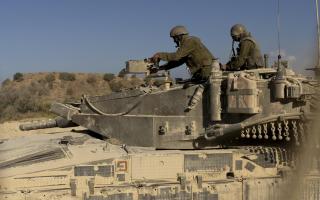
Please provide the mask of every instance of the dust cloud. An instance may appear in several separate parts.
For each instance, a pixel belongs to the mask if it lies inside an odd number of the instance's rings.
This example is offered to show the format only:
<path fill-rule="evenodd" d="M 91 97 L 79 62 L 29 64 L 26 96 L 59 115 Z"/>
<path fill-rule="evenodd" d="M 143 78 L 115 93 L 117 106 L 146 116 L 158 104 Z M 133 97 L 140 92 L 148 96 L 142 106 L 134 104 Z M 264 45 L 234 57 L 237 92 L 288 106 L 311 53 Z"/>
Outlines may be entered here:
<path fill-rule="evenodd" d="M 320 108 L 320 96 L 319 91 L 314 99 L 313 98 L 315 112 L 310 121 L 305 123 L 305 136 L 304 141 L 300 146 L 296 147 L 295 152 L 297 152 L 296 157 L 295 169 L 293 173 L 288 177 L 288 182 L 285 189 L 283 190 L 282 199 L 299 200 L 320 200 Z"/>

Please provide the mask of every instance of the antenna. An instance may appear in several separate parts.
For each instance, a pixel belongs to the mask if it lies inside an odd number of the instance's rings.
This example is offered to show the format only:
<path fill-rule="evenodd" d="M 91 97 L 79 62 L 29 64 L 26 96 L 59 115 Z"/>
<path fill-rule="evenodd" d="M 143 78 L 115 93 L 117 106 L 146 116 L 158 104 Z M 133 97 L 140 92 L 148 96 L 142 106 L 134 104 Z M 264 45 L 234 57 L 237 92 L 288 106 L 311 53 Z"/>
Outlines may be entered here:
<path fill-rule="evenodd" d="M 280 37 L 280 0 L 278 0 L 277 18 L 277 34 L 278 42 L 277 40 L 278 44 L 278 64 L 277 62 L 278 66 L 278 70 L 280 70 L 280 66 L 281 54 Z"/>
<path fill-rule="evenodd" d="M 318 46 L 318 50 L 317 63 L 315 67 L 313 68 L 308 68 L 305 70 L 313 70 L 315 74 L 316 77 L 319 77 L 320 75 L 320 32 L 319 19 L 318 4 L 318 0 L 315 0 L 316 5 L 316 9 L 317 25 L 317 34 Z"/>
<path fill-rule="evenodd" d="M 316 0 L 316 9 L 317 25 L 317 32 L 318 48 L 318 52 L 317 63 L 315 67 L 317 71 L 318 69 L 319 71 L 320 63 L 320 32 L 319 19 L 318 4 L 318 0 Z"/>

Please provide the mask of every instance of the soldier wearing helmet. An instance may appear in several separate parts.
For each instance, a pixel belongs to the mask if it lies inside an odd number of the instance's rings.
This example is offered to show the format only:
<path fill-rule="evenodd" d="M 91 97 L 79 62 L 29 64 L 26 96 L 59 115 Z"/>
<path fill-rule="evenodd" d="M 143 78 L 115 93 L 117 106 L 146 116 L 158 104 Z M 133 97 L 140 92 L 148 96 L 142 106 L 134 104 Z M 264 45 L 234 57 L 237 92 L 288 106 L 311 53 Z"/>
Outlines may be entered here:
<path fill-rule="evenodd" d="M 171 29 L 170 34 L 176 44 L 177 51 L 172 53 L 163 52 L 159 52 L 155 54 L 151 59 L 155 62 L 160 62 L 160 60 L 167 61 L 165 65 L 160 66 L 158 70 L 168 70 L 179 66 L 185 63 L 188 67 L 192 75 L 192 78 L 198 80 L 206 80 L 209 76 L 211 71 L 211 67 L 214 57 L 204 44 L 200 40 L 200 39 L 194 36 L 189 36 L 187 29 L 183 26 L 176 26 Z"/>
<path fill-rule="evenodd" d="M 239 70 L 250 69 L 259 68 L 263 66 L 263 61 L 260 50 L 259 46 L 248 31 L 246 29 L 244 25 L 240 24 L 236 24 L 231 28 L 230 33 L 233 40 L 232 47 L 232 55 L 231 59 L 226 65 L 227 70 Z M 237 53 L 235 53 L 234 46 L 234 42 L 239 42 L 239 45 L 237 49 Z"/>

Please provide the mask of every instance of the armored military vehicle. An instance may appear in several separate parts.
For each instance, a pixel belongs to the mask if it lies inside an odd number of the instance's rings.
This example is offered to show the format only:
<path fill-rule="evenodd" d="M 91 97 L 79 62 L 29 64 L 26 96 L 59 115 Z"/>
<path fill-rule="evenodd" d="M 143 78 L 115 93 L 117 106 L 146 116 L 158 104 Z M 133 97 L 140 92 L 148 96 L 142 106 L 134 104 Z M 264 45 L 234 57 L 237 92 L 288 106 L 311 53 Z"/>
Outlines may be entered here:
<path fill-rule="evenodd" d="M 242 144 L 251 142 L 256 145 L 268 143 L 277 144 L 286 144 L 292 142 L 299 145 L 303 139 L 305 128 L 304 124 L 311 116 L 315 105 L 316 81 L 297 74 L 284 65 L 274 68 L 266 67 L 252 70 L 234 71 L 222 71 L 219 67 L 217 61 L 209 81 L 205 82 L 190 80 L 174 83 L 167 73 L 159 74 L 151 74 L 151 78 L 163 80 L 159 85 L 147 84 L 138 88 L 102 96 L 83 96 L 80 101 L 68 104 L 54 103 L 50 110 L 59 116 L 56 120 L 43 124 L 22 125 L 21 129 L 43 128 L 57 126 L 80 125 L 103 136 L 116 139 L 124 144 L 132 146 L 154 147 L 158 149 L 199 149 L 209 147 L 233 146 L 238 143 Z M 127 61 L 127 73 L 147 72 L 149 68 L 154 67 L 152 63 L 145 61 Z"/>
<path fill-rule="evenodd" d="M 289 175 L 295 167 L 296 153 L 296 146 L 303 146 L 308 132 L 308 125 L 316 106 L 316 93 L 318 82 L 313 79 L 297 74 L 283 62 L 278 62 L 276 68 L 265 66 L 257 69 L 237 71 L 221 71 L 218 62 L 214 62 L 210 79 L 204 82 L 197 80 L 173 80 L 167 72 L 160 72 L 156 74 L 149 74 L 149 70 L 156 66 L 147 60 L 132 60 L 127 62 L 126 69 L 127 73 L 145 73 L 148 81 L 141 87 L 101 96 L 83 96 L 79 101 L 66 104 L 60 103 L 52 104 L 51 111 L 59 116 L 51 121 L 20 125 L 22 130 L 28 130 L 40 128 L 82 126 L 100 136 L 93 138 L 87 134 L 77 132 L 66 132 L 36 137 L 27 141 L 22 138 L 4 141 L 0 145 L 2 159 L 0 163 L 1 173 L 1 197 L 20 199 L 27 198 L 38 199 L 131 200 L 168 199 L 227 200 L 231 199 L 264 200 L 285 199 L 288 189 Z M 320 188 L 319 178 L 311 177 L 312 181 L 310 188 Z M 299 199 L 308 198 L 320 194 L 314 190 L 308 190 L 307 195 Z M 11 149 L 12 143 L 21 144 L 21 149 Z"/>

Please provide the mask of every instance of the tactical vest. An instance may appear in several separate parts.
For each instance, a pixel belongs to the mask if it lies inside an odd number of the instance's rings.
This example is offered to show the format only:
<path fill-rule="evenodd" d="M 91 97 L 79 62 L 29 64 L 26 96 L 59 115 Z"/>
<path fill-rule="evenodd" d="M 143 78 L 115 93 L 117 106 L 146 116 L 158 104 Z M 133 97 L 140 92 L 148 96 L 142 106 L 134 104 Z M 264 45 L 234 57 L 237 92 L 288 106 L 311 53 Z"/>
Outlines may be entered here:
<path fill-rule="evenodd" d="M 250 69 L 252 68 L 263 67 L 263 59 L 261 55 L 259 46 L 255 40 L 252 37 L 248 36 L 243 38 L 242 38 L 240 42 L 245 41 L 250 41 L 254 44 L 254 48 L 250 50 L 248 57 L 246 59 L 246 66 Z"/>

